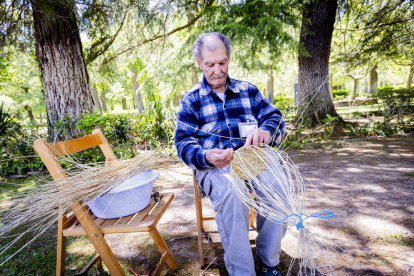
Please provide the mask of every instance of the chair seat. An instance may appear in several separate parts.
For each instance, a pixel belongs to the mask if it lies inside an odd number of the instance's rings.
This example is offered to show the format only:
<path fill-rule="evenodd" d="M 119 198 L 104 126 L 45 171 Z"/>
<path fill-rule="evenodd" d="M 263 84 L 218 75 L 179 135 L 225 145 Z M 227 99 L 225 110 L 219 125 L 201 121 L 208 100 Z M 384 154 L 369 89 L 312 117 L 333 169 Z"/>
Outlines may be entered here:
<path fill-rule="evenodd" d="M 142 232 L 148 232 L 154 229 L 156 225 L 174 198 L 174 193 L 160 193 L 160 201 L 162 202 L 162 206 L 155 201 L 154 198 L 151 198 L 149 205 L 144 209 L 134 214 L 127 216 L 114 219 L 104 219 L 96 217 L 90 209 L 89 212 L 102 234 L 119 233 Z M 63 230 L 63 236 L 74 236 L 85 235 L 87 234 L 72 212 L 66 215 L 67 217 Z"/>

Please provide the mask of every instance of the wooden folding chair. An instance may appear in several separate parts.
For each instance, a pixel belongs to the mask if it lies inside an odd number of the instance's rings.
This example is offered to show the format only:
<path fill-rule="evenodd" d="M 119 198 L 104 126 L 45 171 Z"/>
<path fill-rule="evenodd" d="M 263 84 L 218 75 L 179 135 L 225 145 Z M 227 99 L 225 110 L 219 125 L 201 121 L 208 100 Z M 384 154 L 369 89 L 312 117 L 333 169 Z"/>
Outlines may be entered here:
<path fill-rule="evenodd" d="M 117 233 L 148 232 L 151 236 L 162 255 L 154 275 L 160 275 L 162 268 L 166 262 L 172 271 L 177 269 L 177 264 L 166 244 L 156 227 L 156 225 L 164 213 L 174 197 L 174 193 L 160 193 L 160 198 L 163 203 L 161 207 L 157 206 L 157 202 L 152 198 L 149 205 L 143 210 L 132 215 L 115 219 L 102 219 L 98 218 L 80 202 L 74 203 L 72 207 L 72 212 L 61 217 L 58 222 L 57 264 L 56 269 L 56 275 L 64 275 L 65 261 L 65 237 L 70 236 L 88 235 L 98 254 L 81 270 L 80 275 L 85 275 L 88 270 L 92 268 L 96 262 L 99 269 L 103 261 L 112 276 L 126 275 L 104 238 L 104 234 Z M 82 151 L 95 146 L 99 146 L 106 158 L 106 165 L 110 165 L 110 162 L 117 159 L 100 129 L 95 129 L 92 134 L 79 138 L 63 142 L 47 143 L 45 140 L 39 139 L 34 142 L 34 147 L 50 173 L 55 180 L 59 180 L 67 176 L 58 161 L 56 157 L 67 155 Z"/>
<path fill-rule="evenodd" d="M 204 249 L 222 247 L 222 243 L 219 241 L 214 241 L 209 232 L 204 230 L 204 221 L 216 220 L 214 216 L 204 216 L 203 213 L 202 195 L 202 191 L 198 183 L 196 176 L 195 171 L 193 171 L 193 177 L 194 191 L 196 210 L 197 223 L 198 237 L 198 241 L 200 260 L 200 267 L 202 268 L 205 266 Z M 250 211 L 250 232 L 256 232 L 256 228 L 254 226 L 254 212 L 253 207 Z M 251 245 L 255 245 L 255 237 L 250 237 L 250 241 Z"/>

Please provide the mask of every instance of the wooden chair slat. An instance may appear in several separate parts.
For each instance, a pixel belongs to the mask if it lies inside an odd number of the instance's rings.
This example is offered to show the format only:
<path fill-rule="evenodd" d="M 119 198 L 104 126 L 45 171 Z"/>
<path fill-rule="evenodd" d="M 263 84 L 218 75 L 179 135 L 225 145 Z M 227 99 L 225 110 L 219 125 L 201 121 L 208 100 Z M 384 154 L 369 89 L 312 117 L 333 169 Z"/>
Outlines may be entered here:
<path fill-rule="evenodd" d="M 107 219 L 97 218 L 93 221 L 95 221 L 95 223 L 97 226 L 101 226 L 106 220 Z"/>
<path fill-rule="evenodd" d="M 168 193 L 170 194 L 160 194 L 160 201 L 162 202 L 163 206 L 159 207 L 155 206 L 155 208 L 153 208 L 149 214 L 149 216 L 144 220 L 147 221 L 151 220 L 155 223 L 153 224 L 156 225 L 164 213 L 166 209 L 165 206 L 167 206 L 170 204 L 174 197 L 174 194 L 172 193 Z"/>
<path fill-rule="evenodd" d="M 148 212 L 143 212 L 145 209 L 133 215 L 126 217 L 124 221 L 131 217 L 135 217 L 130 220 L 128 224 L 120 224 L 116 223 L 112 225 L 108 225 L 104 224 L 98 227 L 102 234 L 121 233 L 142 232 L 146 232 L 150 231 L 155 228 L 156 225 L 172 201 L 174 197 L 173 193 L 169 194 L 165 194 L 165 196 L 162 196 L 163 203 L 163 207 L 156 207 L 153 209 L 159 209 L 159 211 L 153 211 L 151 215 L 148 214 Z M 81 225 L 74 225 L 68 228 L 63 231 L 64 236 L 75 236 L 86 235 L 86 233 L 83 229 Z M 155 204 L 152 201 L 148 207 L 147 207 L 149 211 L 152 211 Z M 146 218 L 143 220 L 139 218 L 135 220 L 135 218 L 140 216 Z"/>
<path fill-rule="evenodd" d="M 116 223 L 118 225 L 127 224 L 135 217 L 137 213 L 134 214 L 129 216 L 126 216 L 119 219 Z"/>
<path fill-rule="evenodd" d="M 55 157 L 63 156 L 79 152 L 93 147 L 102 144 L 101 137 L 97 134 L 92 134 L 85 136 L 68 141 L 57 142 L 55 143 L 50 143 L 48 144 L 51 149 L 51 150 Z"/>
<path fill-rule="evenodd" d="M 117 218 L 113 219 L 108 219 L 104 220 L 104 222 L 99 225 L 103 226 L 112 225 L 116 224 L 119 219 L 120 218 Z"/>
<path fill-rule="evenodd" d="M 149 204 L 146 208 L 145 208 L 137 213 L 135 217 L 127 224 L 134 224 L 139 223 L 145 219 L 148 215 L 148 214 L 154 207 L 156 203 L 156 202 L 152 197 Z"/>

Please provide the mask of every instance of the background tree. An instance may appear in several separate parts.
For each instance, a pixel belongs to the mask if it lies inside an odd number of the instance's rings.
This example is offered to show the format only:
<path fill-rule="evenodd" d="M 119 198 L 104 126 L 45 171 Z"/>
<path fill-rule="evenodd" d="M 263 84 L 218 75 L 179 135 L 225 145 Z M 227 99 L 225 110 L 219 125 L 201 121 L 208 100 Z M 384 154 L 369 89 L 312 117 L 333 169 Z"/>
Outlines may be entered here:
<path fill-rule="evenodd" d="M 45 114 L 44 101 L 42 90 L 42 86 L 40 78 L 40 74 L 33 52 L 24 52 L 13 48 L 14 49 L 8 49 L 13 52 L 6 61 L 4 59 L 3 78 L 1 78 L 0 93 L 0 102 L 5 103 L 5 108 L 18 115 L 18 116 L 22 121 L 29 117 L 29 122 L 35 122 L 37 117 L 42 117 L 42 113 Z"/>
<path fill-rule="evenodd" d="M 49 122 L 52 127 L 56 126 L 57 121 L 69 115 L 72 118 L 79 118 L 86 111 L 93 111 L 94 103 L 89 87 L 89 79 L 87 69 L 84 60 L 79 31 L 77 24 L 76 8 L 75 1 L 71 0 L 62 0 L 58 1 L 50 0 L 33 0 L 31 3 L 32 7 L 34 28 L 35 46 L 37 57 L 41 71 L 41 77 L 44 89 L 47 113 Z"/>
<path fill-rule="evenodd" d="M 413 27 L 414 14 L 412 1 L 406 1 L 392 0 L 380 5 L 374 2 L 356 1 L 345 1 L 340 8 L 340 17 L 334 41 L 334 48 L 336 52 L 333 63 L 347 67 L 347 74 L 357 79 L 352 73 L 353 69 L 361 71 L 361 77 L 369 73 L 370 81 L 370 88 L 367 90 L 375 93 L 378 82 L 378 77 L 376 68 L 376 64 L 391 59 L 397 64 L 411 68 L 414 60 L 414 38 Z M 411 87 L 412 77 L 414 73 L 414 68 L 408 75 L 406 84 L 406 88 Z M 354 86 L 358 87 L 356 83 Z"/>
<path fill-rule="evenodd" d="M 168 1 L 160 1 L 155 4 L 148 1 L 132 2 L 93 1 L 55 0 L 27 0 L 2 2 L 0 8 L 0 17 L 2 21 L 0 28 L 0 38 L 1 46 L 16 43 L 23 34 L 29 37 L 34 34 L 36 51 L 40 69 L 44 90 L 49 123 L 52 127 L 56 126 L 56 122 L 68 115 L 72 118 L 78 118 L 86 111 L 92 111 L 94 107 L 94 101 L 90 91 L 89 78 L 80 37 L 79 26 L 94 39 L 86 51 L 87 63 L 91 63 L 108 50 L 116 40 L 128 17 L 133 17 L 132 23 L 141 23 L 129 26 L 138 37 L 132 35 L 132 39 L 128 39 L 125 47 L 118 47 L 117 51 L 109 59 L 132 50 L 139 46 L 159 39 L 163 39 L 193 24 L 202 17 L 202 13 L 198 14 L 193 20 L 183 25 L 169 30 L 165 23 L 174 10 L 174 16 L 181 16 L 180 10 L 184 4 L 177 1 L 177 5 L 173 5 Z M 201 7 L 211 6 L 214 0 L 210 0 L 206 3 L 200 2 Z M 143 27 L 146 32 L 141 32 Z M 21 39 L 23 44 L 26 39 Z"/>
<path fill-rule="evenodd" d="M 315 126 L 319 124 L 329 115 L 333 117 L 339 117 L 334 107 L 329 89 L 329 61 L 331 46 L 332 35 L 334 28 L 337 6 L 337 0 L 318 0 L 304 5 L 303 10 L 300 43 L 306 52 L 299 51 L 298 61 L 299 65 L 299 114 L 302 114 L 309 119 L 311 126 Z"/>

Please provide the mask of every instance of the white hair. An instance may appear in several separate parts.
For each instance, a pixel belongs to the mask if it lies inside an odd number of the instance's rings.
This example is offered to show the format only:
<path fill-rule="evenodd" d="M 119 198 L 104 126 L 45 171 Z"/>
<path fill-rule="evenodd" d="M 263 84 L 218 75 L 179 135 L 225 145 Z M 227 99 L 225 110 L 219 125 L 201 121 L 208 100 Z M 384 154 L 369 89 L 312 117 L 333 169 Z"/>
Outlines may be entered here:
<path fill-rule="evenodd" d="M 202 54 L 201 52 L 204 46 L 204 39 L 209 36 L 215 36 L 220 39 L 223 43 L 226 49 L 227 55 L 230 56 L 231 50 L 231 42 L 229 38 L 225 35 L 219 32 L 213 32 L 209 33 L 204 33 L 200 35 L 195 39 L 192 52 L 195 59 L 202 60 Z M 207 48 L 210 50 L 216 50 L 209 47 Z"/>

